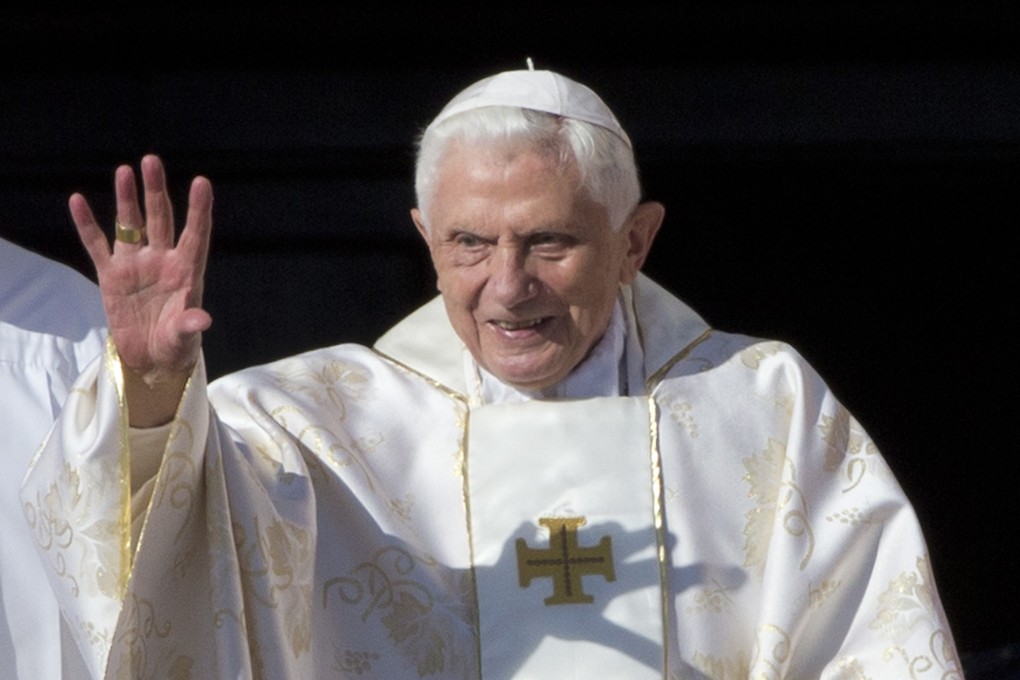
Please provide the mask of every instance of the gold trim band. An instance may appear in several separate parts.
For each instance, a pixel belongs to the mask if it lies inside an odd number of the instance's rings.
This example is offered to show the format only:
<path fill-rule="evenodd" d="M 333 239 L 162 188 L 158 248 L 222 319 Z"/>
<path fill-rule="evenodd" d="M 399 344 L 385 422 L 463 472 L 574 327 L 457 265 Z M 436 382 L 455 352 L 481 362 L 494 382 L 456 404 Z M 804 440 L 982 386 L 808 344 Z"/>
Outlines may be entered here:
<path fill-rule="evenodd" d="M 145 227 L 137 228 L 127 227 L 121 223 L 118 218 L 115 222 L 115 239 L 123 243 L 134 244 L 141 242 L 145 234 Z"/>

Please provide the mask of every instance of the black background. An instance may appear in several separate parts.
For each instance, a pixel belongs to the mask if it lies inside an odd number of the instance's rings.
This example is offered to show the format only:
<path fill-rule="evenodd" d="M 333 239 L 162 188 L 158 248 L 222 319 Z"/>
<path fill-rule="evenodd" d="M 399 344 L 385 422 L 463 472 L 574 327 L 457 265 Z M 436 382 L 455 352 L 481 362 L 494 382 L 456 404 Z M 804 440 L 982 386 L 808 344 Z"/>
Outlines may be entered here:
<path fill-rule="evenodd" d="M 181 216 L 187 184 L 195 173 L 211 177 L 217 197 L 206 303 L 215 321 L 205 340 L 211 375 L 338 341 L 368 342 L 435 291 L 428 260 L 409 219 L 413 138 L 450 96 L 479 77 L 533 61 L 587 83 L 603 95 L 634 139 L 647 196 L 666 203 L 667 218 L 646 270 L 720 328 L 787 340 L 816 366 L 875 439 L 915 504 L 929 542 L 936 578 L 961 652 L 968 654 L 1019 642 L 1017 567 L 1015 339 L 1014 233 L 1020 213 L 1020 13 L 1012 3 L 848 2 L 719 2 L 648 5 L 516 3 L 503 7 L 312 8 L 290 3 L 270 8 L 135 4 L 97 10 L 2 10 L 0 19 L 0 234 L 92 274 L 65 208 L 71 191 L 84 191 L 99 214 L 112 225 L 112 177 L 115 166 L 154 151 L 165 158 Z"/>

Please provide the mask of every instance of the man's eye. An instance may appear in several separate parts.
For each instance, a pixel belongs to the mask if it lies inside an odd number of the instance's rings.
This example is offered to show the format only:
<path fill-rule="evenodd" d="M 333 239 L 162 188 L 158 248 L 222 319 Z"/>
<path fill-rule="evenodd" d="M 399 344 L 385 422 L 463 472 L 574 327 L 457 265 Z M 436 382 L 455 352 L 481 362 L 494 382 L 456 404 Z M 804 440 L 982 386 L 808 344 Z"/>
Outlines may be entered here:
<path fill-rule="evenodd" d="M 462 247 L 473 248 L 481 246 L 483 243 L 482 239 L 472 234 L 463 233 L 457 235 L 454 240 L 457 245 Z"/>
<path fill-rule="evenodd" d="M 561 234 L 555 233 L 544 233 L 534 235 L 531 239 L 531 247 L 544 250 L 557 249 L 568 247 L 571 243 L 570 239 Z"/>

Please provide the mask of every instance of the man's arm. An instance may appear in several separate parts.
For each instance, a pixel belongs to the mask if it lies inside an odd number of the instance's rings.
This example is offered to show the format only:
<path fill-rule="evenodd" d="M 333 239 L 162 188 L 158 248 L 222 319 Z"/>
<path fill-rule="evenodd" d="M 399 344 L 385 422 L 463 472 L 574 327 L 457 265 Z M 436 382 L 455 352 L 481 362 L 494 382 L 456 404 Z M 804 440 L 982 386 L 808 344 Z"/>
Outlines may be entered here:
<path fill-rule="evenodd" d="M 131 426 L 144 428 L 163 424 L 172 420 L 187 380 L 199 356 L 202 332 L 210 326 L 211 318 L 201 305 L 211 226 L 212 185 L 205 177 L 197 177 L 192 181 L 185 225 L 176 244 L 172 205 L 167 191 L 165 172 L 161 161 L 156 155 L 146 155 L 140 165 L 144 197 L 144 213 L 139 202 L 134 170 L 128 164 L 116 168 L 115 185 L 118 223 L 129 228 L 144 228 L 140 240 L 131 242 L 115 239 L 112 246 L 106 233 L 100 228 L 86 199 L 78 192 L 70 197 L 69 208 L 82 241 L 95 266 L 112 337 L 124 368 L 125 392 Z"/>

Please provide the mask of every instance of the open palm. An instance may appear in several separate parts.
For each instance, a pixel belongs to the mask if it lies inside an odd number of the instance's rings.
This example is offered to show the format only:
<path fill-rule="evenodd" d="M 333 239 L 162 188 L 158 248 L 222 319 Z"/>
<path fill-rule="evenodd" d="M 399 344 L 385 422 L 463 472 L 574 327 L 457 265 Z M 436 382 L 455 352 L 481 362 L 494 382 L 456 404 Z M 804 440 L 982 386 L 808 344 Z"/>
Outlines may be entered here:
<path fill-rule="evenodd" d="M 202 307 L 203 284 L 211 227 L 212 187 L 205 177 L 196 177 L 191 184 L 185 225 L 176 244 L 172 205 L 167 191 L 165 172 L 161 161 L 156 155 L 146 155 L 140 165 L 144 197 L 144 214 L 139 203 L 134 170 L 127 164 L 116 169 L 115 182 L 118 222 L 129 227 L 145 227 L 144 237 L 136 244 L 114 240 L 112 249 L 107 235 L 98 224 L 86 199 L 80 194 L 73 194 L 69 201 L 70 212 L 83 242 L 95 266 L 108 319 L 110 333 L 124 365 L 140 374 L 154 376 L 188 371 L 198 359 L 202 332 L 211 325 L 211 317 Z"/>

